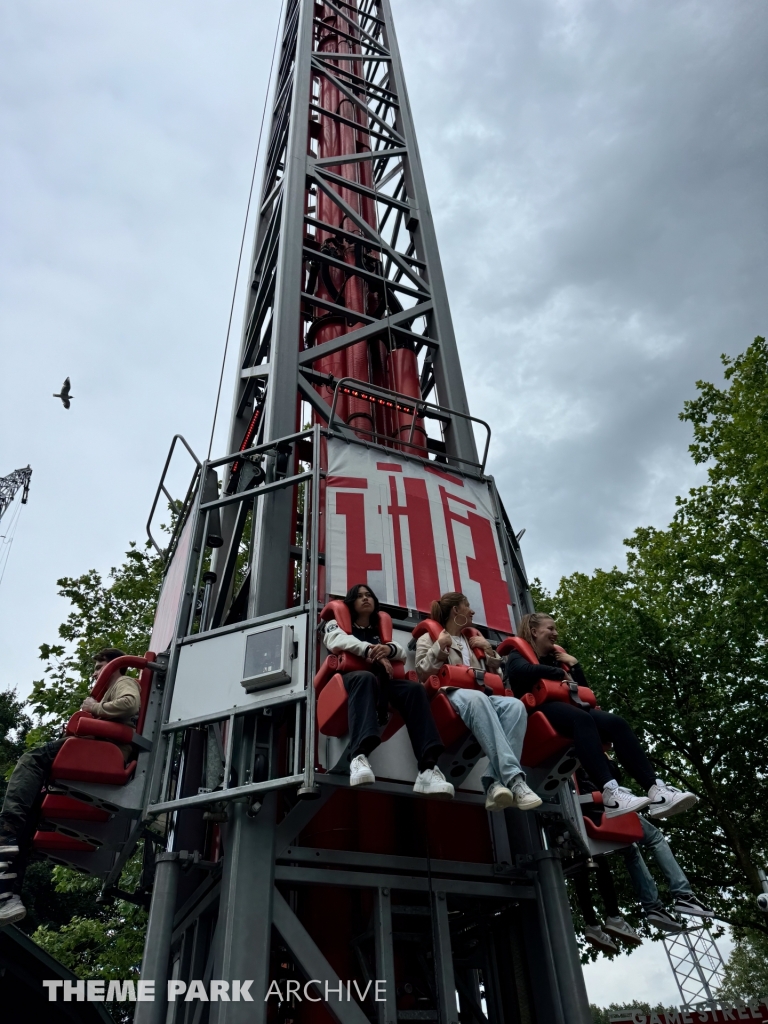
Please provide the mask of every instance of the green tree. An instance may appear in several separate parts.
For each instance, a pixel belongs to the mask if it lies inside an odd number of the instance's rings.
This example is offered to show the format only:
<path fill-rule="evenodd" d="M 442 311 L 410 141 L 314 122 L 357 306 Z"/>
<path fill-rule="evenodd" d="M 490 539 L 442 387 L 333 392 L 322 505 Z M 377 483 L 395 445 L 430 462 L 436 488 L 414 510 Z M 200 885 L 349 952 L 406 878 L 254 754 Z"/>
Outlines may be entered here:
<path fill-rule="evenodd" d="M 25 747 L 25 737 L 31 726 L 31 720 L 24 710 L 25 702 L 18 699 L 15 691 L 10 689 L 0 693 L 0 800 L 5 791 L 5 783 L 18 759 Z"/>
<path fill-rule="evenodd" d="M 100 886 L 100 881 L 58 865 L 53 870 L 54 891 L 65 901 L 74 898 L 87 905 L 60 926 L 41 925 L 32 934 L 33 940 L 82 979 L 138 981 L 148 914 L 144 908 L 123 900 L 115 900 L 112 905 L 100 906 L 94 905 Z M 121 878 L 122 891 L 133 892 L 138 881 L 141 856 L 139 852 L 126 867 Z M 117 1022 L 132 1021 L 134 1008 L 131 1003 L 112 1003 L 108 1005 Z"/>
<path fill-rule="evenodd" d="M 687 403 L 681 417 L 694 425 L 693 459 L 708 464 L 708 482 L 679 500 L 675 516 L 668 529 L 639 528 L 627 542 L 627 568 L 566 576 L 553 596 L 539 593 L 539 605 L 556 615 L 565 646 L 578 654 L 603 707 L 625 716 L 652 755 L 660 775 L 701 795 L 698 809 L 662 824 L 695 888 L 713 903 L 721 920 L 768 934 L 765 919 L 755 907 L 763 853 L 768 847 L 768 820 L 763 812 L 768 796 L 765 745 L 768 729 L 768 627 L 766 544 L 768 540 L 768 346 L 759 337 L 744 354 L 733 360 L 724 357 L 726 388 L 698 382 L 699 398 Z"/>
<path fill-rule="evenodd" d="M 738 1003 L 764 999 L 768 994 L 768 937 L 753 932 L 743 934 L 739 937 L 726 965 L 725 979 L 718 996 L 724 1001 Z"/>
<path fill-rule="evenodd" d="M 130 654 L 141 655 L 147 650 L 163 571 L 163 560 L 147 545 L 143 550 L 131 543 L 124 562 L 110 570 L 107 584 L 95 569 L 75 578 L 65 577 L 57 581 L 60 596 L 67 598 L 73 607 L 58 631 L 61 643 L 40 645 L 40 658 L 46 663 L 44 679 L 35 681 L 29 704 L 39 718 L 27 737 L 28 745 L 51 738 L 78 708 L 90 689 L 94 653 L 103 647 L 116 647 Z"/>
<path fill-rule="evenodd" d="M 78 577 L 58 579 L 59 594 L 69 600 L 72 609 L 59 629 L 59 643 L 40 645 L 40 657 L 46 664 L 44 679 L 36 681 L 28 704 L 36 716 L 34 728 L 13 693 L 0 694 L 0 768 L 8 775 L 24 747 L 57 735 L 91 687 L 92 655 L 103 647 L 117 647 L 131 654 L 142 654 L 147 650 L 162 576 L 163 561 L 147 547 L 142 550 L 132 543 L 122 564 L 110 570 L 106 581 L 94 569 Z M 36 942 L 82 977 L 126 980 L 138 976 L 146 924 L 146 910 L 122 899 L 109 904 L 96 904 L 100 881 L 43 860 L 30 863 L 21 895 L 29 914 L 20 924 Z M 139 853 L 125 868 L 119 887 L 125 892 L 134 892 L 140 868 Z M 126 1021 L 132 1018 L 131 1004 L 113 1004 L 112 1011 L 117 1020 Z"/>

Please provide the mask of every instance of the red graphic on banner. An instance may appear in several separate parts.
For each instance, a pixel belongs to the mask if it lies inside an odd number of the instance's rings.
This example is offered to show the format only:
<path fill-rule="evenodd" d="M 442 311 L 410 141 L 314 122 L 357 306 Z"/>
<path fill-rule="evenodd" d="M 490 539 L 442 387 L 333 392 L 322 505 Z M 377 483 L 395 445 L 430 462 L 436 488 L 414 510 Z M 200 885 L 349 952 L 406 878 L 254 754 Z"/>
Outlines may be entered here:
<path fill-rule="evenodd" d="M 347 590 L 359 583 L 367 583 L 369 571 L 380 571 L 382 567 L 382 554 L 367 552 L 366 541 L 364 495 L 357 493 L 338 492 L 336 496 L 336 514 L 346 517 L 346 554 Z"/>
<path fill-rule="evenodd" d="M 471 533 L 474 556 L 466 559 L 469 578 L 480 585 L 487 625 L 512 633 L 508 606 L 509 594 L 506 582 L 501 575 L 491 521 L 469 510 L 476 509 L 476 505 L 456 495 L 451 494 L 441 485 L 440 492 L 446 524 L 454 585 L 457 589 L 461 589 L 461 576 L 452 522 L 458 522 L 469 528 Z M 453 511 L 449 504 L 449 500 L 459 503 L 467 507 L 467 515 L 463 516 Z"/>
<path fill-rule="evenodd" d="M 368 480 L 365 478 L 342 476 L 328 476 L 326 480 L 326 485 L 330 487 L 343 488 L 368 489 Z"/>
<path fill-rule="evenodd" d="M 424 469 L 432 474 L 452 483 L 457 486 L 464 487 L 464 481 L 460 478 L 435 468 L 430 465 L 425 465 Z"/>
<path fill-rule="evenodd" d="M 401 605 L 407 605 L 404 562 L 402 546 L 401 519 L 405 518 L 408 523 L 416 607 L 421 610 L 429 610 L 432 601 L 440 596 L 440 588 L 429 500 L 425 480 L 418 478 L 404 477 L 405 505 L 399 504 L 395 477 L 390 477 L 391 503 L 387 510 L 393 518 L 393 524 L 398 600 Z"/>

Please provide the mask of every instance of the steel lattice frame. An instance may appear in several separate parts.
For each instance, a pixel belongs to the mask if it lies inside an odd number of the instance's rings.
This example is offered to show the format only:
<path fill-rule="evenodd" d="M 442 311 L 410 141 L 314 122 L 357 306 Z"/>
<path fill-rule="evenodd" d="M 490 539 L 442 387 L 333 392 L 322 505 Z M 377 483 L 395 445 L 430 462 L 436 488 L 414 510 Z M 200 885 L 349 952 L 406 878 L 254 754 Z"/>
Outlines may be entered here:
<path fill-rule="evenodd" d="M 18 491 L 22 489 L 21 501 L 23 505 L 27 502 L 32 471 L 28 465 L 25 469 L 19 469 L 4 477 L 0 478 L 0 520 L 4 515 Z"/>
<path fill-rule="evenodd" d="M 718 1004 L 718 992 L 723 982 L 725 966 L 719 950 L 708 928 L 702 925 L 663 937 L 664 947 L 680 993 L 682 1003 L 686 1009 L 695 1009 L 702 1003 L 713 1008 Z"/>

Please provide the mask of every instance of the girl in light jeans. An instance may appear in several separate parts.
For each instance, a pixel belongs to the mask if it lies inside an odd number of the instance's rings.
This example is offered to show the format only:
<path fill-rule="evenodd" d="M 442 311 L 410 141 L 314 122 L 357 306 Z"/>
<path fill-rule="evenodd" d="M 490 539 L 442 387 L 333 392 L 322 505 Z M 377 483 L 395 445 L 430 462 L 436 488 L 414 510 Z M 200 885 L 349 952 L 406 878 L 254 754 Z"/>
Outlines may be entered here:
<path fill-rule="evenodd" d="M 486 795 L 486 810 L 498 811 L 511 806 L 528 811 L 540 806 L 542 801 L 527 785 L 520 761 L 527 723 L 527 713 L 523 703 L 513 696 L 486 695 L 483 691 L 448 686 L 442 688 L 451 705 L 474 736 L 489 761 L 482 780 Z M 500 659 L 484 637 L 463 637 L 461 631 L 472 623 L 474 613 L 463 593 L 446 593 L 431 605 L 431 617 L 443 625 L 443 631 L 434 643 L 427 634 L 417 640 L 415 661 L 417 673 L 423 682 L 436 673 L 445 665 L 464 665 L 477 670 L 484 669 L 495 673 L 500 666 Z M 478 654 L 483 656 L 485 665 L 479 660 Z"/>

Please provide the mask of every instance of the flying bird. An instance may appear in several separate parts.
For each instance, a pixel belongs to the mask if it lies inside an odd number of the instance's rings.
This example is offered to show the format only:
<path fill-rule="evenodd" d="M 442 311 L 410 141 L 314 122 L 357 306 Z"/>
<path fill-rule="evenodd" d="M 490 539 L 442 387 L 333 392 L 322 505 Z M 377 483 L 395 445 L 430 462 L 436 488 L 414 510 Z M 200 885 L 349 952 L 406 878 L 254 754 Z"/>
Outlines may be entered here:
<path fill-rule="evenodd" d="M 52 395 L 53 397 L 60 398 L 65 409 L 70 409 L 70 399 L 74 397 L 70 395 L 70 390 L 71 384 L 68 376 L 61 387 L 60 393 Z"/>

